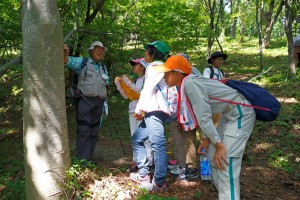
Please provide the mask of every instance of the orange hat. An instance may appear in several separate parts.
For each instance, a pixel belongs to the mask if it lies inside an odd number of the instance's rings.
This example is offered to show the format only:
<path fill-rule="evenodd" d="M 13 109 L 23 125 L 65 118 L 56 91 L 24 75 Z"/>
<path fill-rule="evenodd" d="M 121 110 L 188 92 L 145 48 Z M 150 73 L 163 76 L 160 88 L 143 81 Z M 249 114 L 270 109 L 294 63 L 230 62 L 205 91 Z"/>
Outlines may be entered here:
<path fill-rule="evenodd" d="M 192 68 L 190 64 L 184 56 L 180 55 L 174 55 L 170 57 L 169 57 L 164 64 L 160 65 L 154 66 L 153 67 L 156 72 L 166 72 L 174 70 L 185 74 L 190 74 L 192 70 Z"/>

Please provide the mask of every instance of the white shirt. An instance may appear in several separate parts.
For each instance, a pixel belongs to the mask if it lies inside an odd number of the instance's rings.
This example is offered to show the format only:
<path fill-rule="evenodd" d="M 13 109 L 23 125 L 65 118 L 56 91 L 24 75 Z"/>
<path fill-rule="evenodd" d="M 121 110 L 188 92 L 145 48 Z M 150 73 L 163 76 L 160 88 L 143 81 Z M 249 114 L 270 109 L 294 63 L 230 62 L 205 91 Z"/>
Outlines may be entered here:
<path fill-rule="evenodd" d="M 217 68 L 213 67 L 214 73 L 212 80 L 213 79 L 218 80 L 222 80 L 224 78 L 223 74 L 219 68 Z M 206 68 L 205 68 L 203 72 L 203 76 L 207 78 L 210 78 L 211 73 L 211 69 L 208 67 Z"/>
<path fill-rule="evenodd" d="M 150 62 L 146 69 L 145 76 L 144 86 L 141 92 L 140 97 L 140 98 L 137 105 L 136 106 L 135 113 L 141 115 L 143 111 L 146 112 L 158 111 L 162 111 L 168 114 L 169 110 L 167 98 L 167 86 L 163 78 L 164 77 L 164 73 L 157 73 L 157 72 L 153 70 L 153 66 L 163 64 L 163 62 L 159 61 L 155 61 L 151 63 Z"/>

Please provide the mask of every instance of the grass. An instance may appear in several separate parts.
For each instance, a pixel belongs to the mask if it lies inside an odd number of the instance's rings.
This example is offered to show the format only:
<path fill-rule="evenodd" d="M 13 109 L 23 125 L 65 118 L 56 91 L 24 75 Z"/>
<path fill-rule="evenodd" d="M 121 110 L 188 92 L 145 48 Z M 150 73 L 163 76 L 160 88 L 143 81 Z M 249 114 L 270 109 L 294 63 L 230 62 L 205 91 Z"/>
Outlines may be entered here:
<path fill-rule="evenodd" d="M 267 123 L 257 122 L 254 130 L 249 140 L 246 152 L 253 152 L 250 157 L 249 162 L 255 162 L 259 156 L 267 159 L 266 165 L 277 168 L 284 171 L 294 177 L 300 179 L 300 114 L 300 80 L 296 79 L 291 81 L 286 79 L 289 69 L 287 62 L 287 49 L 284 40 L 278 39 L 271 41 L 271 48 L 264 51 L 264 56 L 263 61 L 265 70 L 272 67 L 269 72 L 254 80 L 255 83 L 262 85 L 282 101 L 282 109 L 277 121 Z M 0 172 L 0 199 L 25 199 L 25 187 L 23 153 L 22 140 L 22 122 L 20 122 L 22 115 L 22 76 L 15 76 L 22 72 L 18 66 L 10 70 L 0 81 L 0 136 L 1 140 L 0 149 L 0 163 L 1 167 Z M 240 43 L 234 40 L 229 40 L 222 45 L 225 51 L 229 56 L 223 69 L 230 77 L 247 80 L 260 74 L 259 66 L 258 43 L 255 39 L 247 38 L 245 43 Z M 129 101 L 123 99 L 112 86 L 109 97 L 109 115 L 104 118 L 101 134 L 115 140 L 119 139 L 124 143 L 130 143 L 128 115 L 127 114 Z M 194 47 L 199 51 L 195 52 L 192 48 L 189 52 L 194 52 L 189 55 L 193 64 L 202 72 L 206 65 L 204 56 L 205 54 L 205 47 Z M 69 128 L 71 131 L 76 129 L 73 113 L 68 113 L 68 118 Z M 139 197 L 142 199 L 160 199 L 159 195 L 145 194 Z M 200 199 L 202 195 L 200 191 L 194 194 L 196 199 Z M 73 174 L 72 184 L 77 185 L 75 174 Z M 127 70 L 122 69 L 122 73 L 129 73 L 129 69 Z M 74 156 L 74 148 L 71 146 L 71 152 Z M 88 190 L 87 193 L 81 193 L 82 196 L 89 195 Z M 81 169 L 75 168 L 74 170 L 80 171 Z M 213 47 L 214 51 L 218 47 Z M 108 170 L 101 169 L 108 172 Z"/>

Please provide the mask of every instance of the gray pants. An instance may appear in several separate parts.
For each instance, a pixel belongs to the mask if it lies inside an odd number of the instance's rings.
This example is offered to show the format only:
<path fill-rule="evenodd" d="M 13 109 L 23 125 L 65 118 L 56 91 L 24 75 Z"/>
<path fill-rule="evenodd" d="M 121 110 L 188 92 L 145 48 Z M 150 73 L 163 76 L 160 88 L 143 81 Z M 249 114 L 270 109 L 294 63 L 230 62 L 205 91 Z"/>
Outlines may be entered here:
<path fill-rule="evenodd" d="M 92 159 L 98 138 L 99 130 L 99 126 L 101 115 L 102 117 L 104 100 L 97 97 L 88 97 L 86 98 L 80 98 L 77 107 L 77 137 L 76 141 L 77 155 L 78 159 L 82 160 L 83 159 L 89 161 Z"/>
<path fill-rule="evenodd" d="M 256 117 L 253 108 L 237 105 L 231 104 L 227 107 L 229 107 L 228 112 L 223 113 L 223 118 L 220 122 L 218 132 L 226 149 L 226 158 L 229 164 L 228 167 L 225 163 L 226 171 L 221 171 L 216 169 L 213 162 L 211 162 L 211 166 L 212 176 L 214 183 L 218 191 L 218 195 L 220 200 L 240 200 L 240 175 L 242 160 L 242 158 L 246 145 L 254 126 Z M 212 161 L 215 151 L 215 147 L 211 144 L 208 151 L 208 156 Z M 244 102 L 242 103 L 250 104 L 246 98 L 240 101 Z"/>

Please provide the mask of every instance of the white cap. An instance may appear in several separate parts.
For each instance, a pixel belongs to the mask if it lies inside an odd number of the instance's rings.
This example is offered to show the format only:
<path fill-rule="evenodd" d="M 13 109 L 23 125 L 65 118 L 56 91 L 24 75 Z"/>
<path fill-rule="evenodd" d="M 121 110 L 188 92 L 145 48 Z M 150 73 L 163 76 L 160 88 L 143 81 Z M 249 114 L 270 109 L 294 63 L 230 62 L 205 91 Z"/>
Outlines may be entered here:
<path fill-rule="evenodd" d="M 94 42 L 90 45 L 89 49 L 94 49 L 95 46 L 99 46 L 105 49 L 106 52 L 107 50 L 106 46 L 105 48 L 102 42 L 96 41 Z"/>

